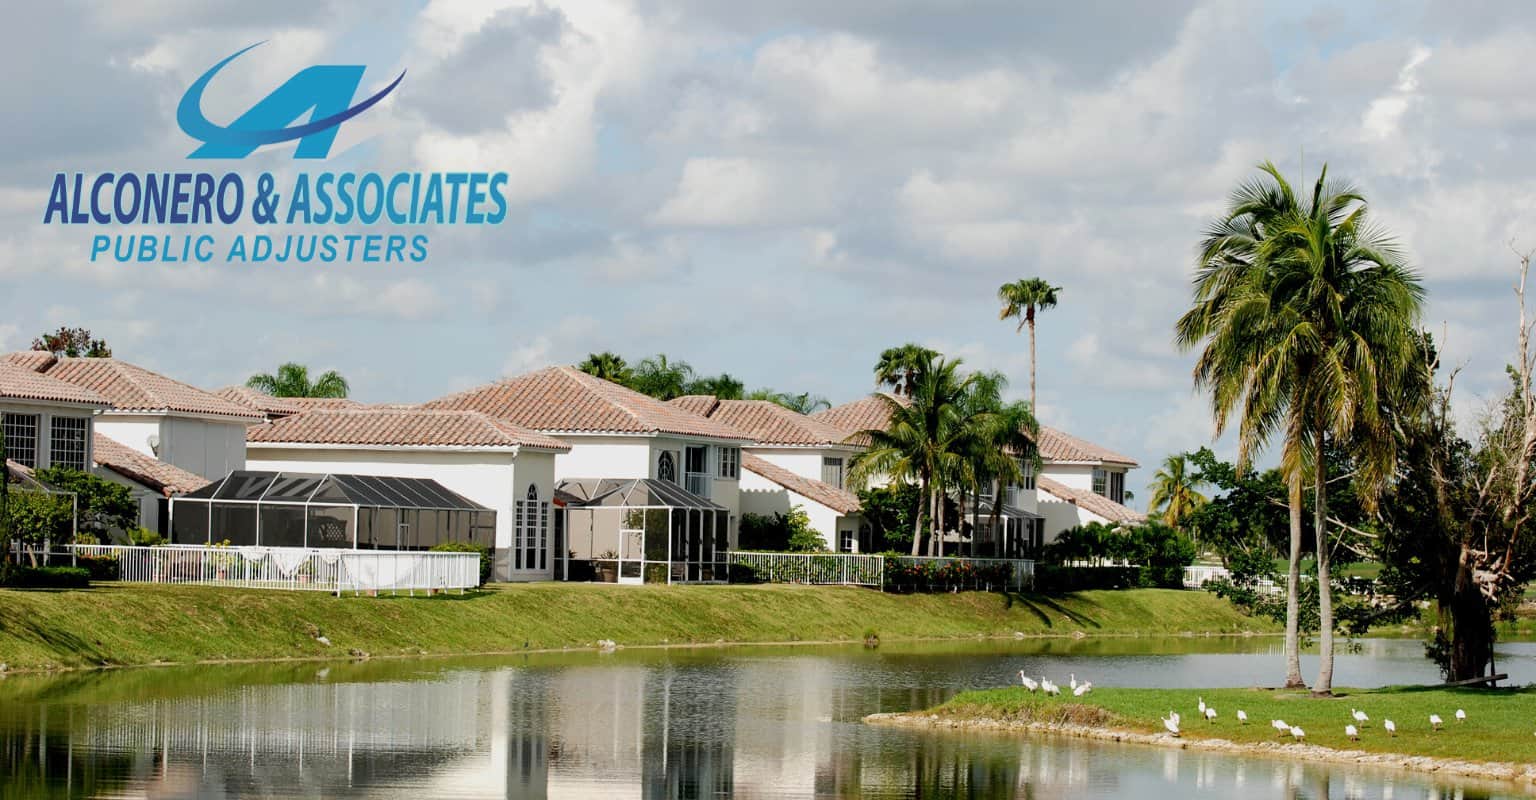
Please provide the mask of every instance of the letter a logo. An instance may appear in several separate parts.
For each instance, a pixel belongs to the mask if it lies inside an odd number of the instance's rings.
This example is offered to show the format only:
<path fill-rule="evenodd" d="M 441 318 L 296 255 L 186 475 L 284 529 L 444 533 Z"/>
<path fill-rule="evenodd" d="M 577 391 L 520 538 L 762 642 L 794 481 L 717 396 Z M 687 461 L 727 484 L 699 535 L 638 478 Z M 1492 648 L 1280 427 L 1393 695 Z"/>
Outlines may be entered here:
<path fill-rule="evenodd" d="M 185 133 L 205 143 L 187 156 L 198 159 L 238 159 L 246 157 L 261 146 L 299 139 L 294 158 L 323 159 L 328 155 L 341 123 L 367 110 L 391 92 L 405 76 L 404 71 L 385 88 L 354 106 L 349 106 L 361 82 L 365 67 L 361 65 L 314 65 L 299 72 L 227 126 L 219 126 L 208 120 L 201 111 L 201 98 L 209 82 L 224 66 L 261 43 L 257 43 L 235 53 L 216 64 L 193 83 L 181 99 L 177 112 L 177 122 Z M 289 126 L 307 113 L 310 121 Z"/>

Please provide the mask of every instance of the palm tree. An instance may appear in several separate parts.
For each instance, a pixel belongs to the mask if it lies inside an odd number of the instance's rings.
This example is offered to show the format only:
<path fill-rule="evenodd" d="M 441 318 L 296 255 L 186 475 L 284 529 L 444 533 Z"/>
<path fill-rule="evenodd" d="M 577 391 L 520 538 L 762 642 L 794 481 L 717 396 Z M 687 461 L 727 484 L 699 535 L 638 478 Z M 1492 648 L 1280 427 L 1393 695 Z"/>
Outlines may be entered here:
<path fill-rule="evenodd" d="M 995 536 L 999 529 L 1005 487 L 1021 484 L 1027 476 L 1025 462 L 1031 462 L 1038 469 L 1038 457 L 1034 444 L 1038 431 L 1038 424 L 1027 402 L 1002 403 L 1000 389 L 1005 383 L 1001 375 L 984 375 L 975 393 L 977 404 L 983 410 L 972 417 L 971 455 L 979 486 L 985 484 L 990 485 L 992 492 L 992 506 L 987 529 Z M 975 543 L 973 536 L 973 556 Z"/>
<path fill-rule="evenodd" d="M 1314 692 L 1331 692 L 1333 659 L 1330 543 L 1327 532 L 1326 471 L 1321 455 L 1329 438 L 1349 437 L 1360 463 L 1359 481 L 1368 497 L 1391 470 L 1394 453 L 1378 409 L 1397 400 L 1396 386 L 1408 372 L 1423 291 L 1416 275 L 1404 266 L 1392 239 L 1368 222 L 1366 201 L 1353 187 L 1327 182 L 1325 166 L 1309 198 L 1300 199 L 1274 165 L 1265 163 L 1260 177 L 1243 185 L 1233 194 L 1228 214 L 1212 225 L 1204 239 L 1195 281 L 1194 305 L 1177 323 L 1177 341 L 1188 350 L 1205 343 L 1193 371 L 1196 387 L 1210 390 L 1218 436 L 1232 414 L 1239 414 L 1239 461 L 1241 465 L 1277 431 L 1285 432 L 1280 464 L 1289 487 L 1291 559 L 1288 581 L 1286 649 L 1288 687 L 1301 685 L 1298 650 L 1299 568 L 1303 483 L 1313 478 L 1315 534 L 1317 538 L 1321 665 Z"/>
<path fill-rule="evenodd" d="M 1154 473 L 1151 484 L 1152 495 L 1149 505 L 1149 511 L 1162 513 L 1163 521 L 1171 527 L 1180 528 L 1191 513 L 1205 504 L 1209 499 L 1197 490 L 1208 483 L 1198 473 L 1192 471 L 1187 454 L 1177 454 L 1166 457 L 1163 466 Z"/>
<path fill-rule="evenodd" d="M 697 378 L 689 382 L 685 388 L 685 394 L 696 394 L 711 395 L 722 400 L 737 400 L 744 399 L 745 385 L 739 380 L 727 373 L 722 373 L 717 376 L 709 376 Z"/>
<path fill-rule="evenodd" d="M 585 360 L 576 365 L 577 369 L 585 373 L 601 379 L 622 385 L 629 385 L 634 375 L 623 357 L 608 351 L 600 353 L 590 353 Z"/>
<path fill-rule="evenodd" d="M 641 360 L 634 370 L 630 387 L 640 392 L 662 400 L 670 400 L 686 394 L 688 385 L 694 374 L 690 365 L 682 361 L 671 361 L 664 353 Z"/>
<path fill-rule="evenodd" d="M 246 386 L 276 397 L 344 398 L 348 396 L 349 383 L 335 370 L 326 371 L 311 383 L 307 367 L 290 361 L 281 365 L 275 375 L 264 373 L 257 374 L 248 379 Z"/>
<path fill-rule="evenodd" d="M 1015 318 L 1020 319 L 1016 333 L 1028 326 L 1030 343 L 1030 403 L 1032 408 L 1038 408 L 1036 392 L 1036 320 L 1037 312 L 1055 307 L 1058 302 L 1058 292 L 1062 290 L 1037 277 L 1015 281 L 999 287 L 997 297 L 1003 305 L 999 315 L 1000 320 Z"/>
<path fill-rule="evenodd" d="M 874 370 L 877 386 L 890 386 L 896 394 L 908 397 L 911 396 L 922 368 L 939 355 L 935 350 L 913 343 L 902 345 L 885 349 L 880 355 Z"/>

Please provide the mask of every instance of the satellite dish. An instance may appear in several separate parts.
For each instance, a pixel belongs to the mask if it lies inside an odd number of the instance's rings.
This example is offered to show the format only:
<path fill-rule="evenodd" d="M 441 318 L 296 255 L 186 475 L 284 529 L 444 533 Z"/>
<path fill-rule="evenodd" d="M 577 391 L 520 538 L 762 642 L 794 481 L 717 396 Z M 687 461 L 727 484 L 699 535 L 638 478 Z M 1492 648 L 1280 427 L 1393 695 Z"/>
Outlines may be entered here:
<path fill-rule="evenodd" d="M 154 455 L 158 457 L 160 449 L 160 436 L 157 434 L 152 434 L 147 437 L 147 443 Z"/>

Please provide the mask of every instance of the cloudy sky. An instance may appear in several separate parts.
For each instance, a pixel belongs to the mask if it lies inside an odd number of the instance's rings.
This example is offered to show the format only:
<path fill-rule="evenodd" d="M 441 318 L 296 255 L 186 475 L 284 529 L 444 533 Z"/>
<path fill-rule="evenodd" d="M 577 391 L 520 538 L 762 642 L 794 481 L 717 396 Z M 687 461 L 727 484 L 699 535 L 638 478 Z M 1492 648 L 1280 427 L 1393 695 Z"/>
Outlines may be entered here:
<path fill-rule="evenodd" d="M 996 286 L 1036 275 L 1063 286 L 1062 304 L 1040 320 L 1040 412 L 1045 421 L 1136 456 L 1144 466 L 1129 483 L 1138 490 L 1162 456 L 1210 441 L 1210 414 L 1189 383 L 1190 359 L 1171 345 L 1171 323 L 1187 302 L 1193 243 L 1230 188 L 1268 158 L 1296 176 L 1328 165 L 1361 185 L 1430 287 L 1427 325 L 1445 332 L 1468 404 L 1496 389 L 1513 333 L 1511 241 L 1536 248 L 1536 161 L 1531 158 L 1536 7 L 1499 3 L 1024 2 L 999 0 L 429 2 L 415 6 L 285 0 L 220 2 L 36 3 L 8 12 L 0 134 L 0 349 L 16 349 L 58 324 L 83 325 L 108 338 L 118 356 L 211 388 L 291 360 L 344 372 L 362 401 L 413 401 L 608 348 L 633 359 L 661 350 L 708 373 L 727 371 L 748 383 L 848 400 L 870 390 L 870 365 L 883 346 L 916 340 L 1012 377 L 1016 395 L 1028 392 L 1027 340 L 997 318 Z M 88 261 L 90 230 L 40 224 L 53 173 L 184 169 L 293 170 L 292 146 L 267 148 L 242 162 L 186 162 L 195 144 L 175 126 L 175 105 L 190 82 L 224 56 L 263 39 L 269 43 L 225 69 L 203 103 L 209 118 L 228 121 L 299 69 L 317 63 L 365 63 L 364 93 L 408 70 L 392 98 L 344 126 L 325 169 L 507 171 L 512 210 L 502 226 L 434 231 L 426 265 L 128 265 Z"/>

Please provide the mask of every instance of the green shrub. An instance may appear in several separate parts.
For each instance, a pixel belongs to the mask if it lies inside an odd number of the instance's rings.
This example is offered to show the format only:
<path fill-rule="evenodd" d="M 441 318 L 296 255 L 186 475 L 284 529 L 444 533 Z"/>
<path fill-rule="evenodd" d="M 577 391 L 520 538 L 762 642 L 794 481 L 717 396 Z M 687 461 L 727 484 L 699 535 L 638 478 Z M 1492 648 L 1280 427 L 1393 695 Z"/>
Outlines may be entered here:
<path fill-rule="evenodd" d="M 138 527 L 128 532 L 128 537 L 131 544 L 137 546 L 158 546 L 166 543 L 166 538 L 160 533 L 142 527 Z"/>
<path fill-rule="evenodd" d="M 450 541 L 437 544 L 430 548 L 430 552 L 469 552 L 478 553 L 480 557 L 480 583 L 484 584 L 489 581 L 492 571 L 494 560 L 494 554 L 492 550 L 481 545 L 467 542 Z"/>
<path fill-rule="evenodd" d="M 78 566 L 86 570 L 91 581 L 115 581 L 121 578 L 120 564 L 116 557 L 110 556 L 82 556 L 77 559 Z"/>
<path fill-rule="evenodd" d="M 31 567 L 19 566 L 12 569 L 7 576 L 7 585 L 20 588 L 85 588 L 89 587 L 90 575 L 85 567 Z"/>
<path fill-rule="evenodd" d="M 770 516 L 748 513 L 742 515 L 738 537 L 739 549 L 746 551 L 784 552 L 826 552 L 826 541 L 820 532 L 811 527 L 809 517 L 802 506 L 796 505 L 787 513 L 776 513 Z"/>
<path fill-rule="evenodd" d="M 1037 564 L 1035 570 L 1034 589 L 1041 592 L 1057 593 L 1095 590 L 1136 588 L 1140 583 L 1142 568 L 1113 566 L 1099 567 L 1085 567 Z"/>

